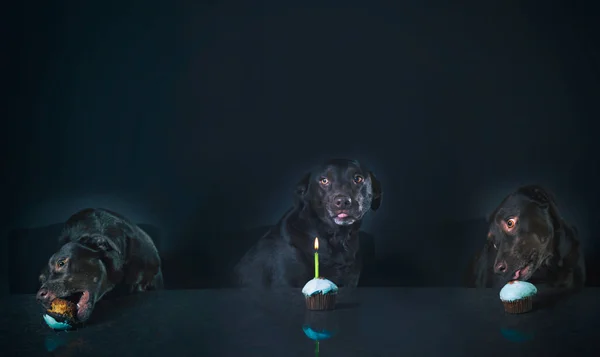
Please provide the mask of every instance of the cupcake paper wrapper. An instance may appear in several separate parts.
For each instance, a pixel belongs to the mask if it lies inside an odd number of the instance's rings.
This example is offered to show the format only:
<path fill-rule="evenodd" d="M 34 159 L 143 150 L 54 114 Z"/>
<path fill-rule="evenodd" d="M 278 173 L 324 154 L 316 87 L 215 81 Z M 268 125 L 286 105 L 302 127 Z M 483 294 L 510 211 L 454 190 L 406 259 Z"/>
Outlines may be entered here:
<path fill-rule="evenodd" d="M 332 310 L 335 308 L 336 300 L 336 294 L 322 294 L 318 293 L 311 296 L 307 296 L 305 300 L 307 309 L 312 310 Z"/>
<path fill-rule="evenodd" d="M 518 314 L 528 312 L 532 310 L 533 301 L 532 297 L 525 298 L 513 301 L 503 301 L 504 308 L 506 312 L 514 314 Z"/>

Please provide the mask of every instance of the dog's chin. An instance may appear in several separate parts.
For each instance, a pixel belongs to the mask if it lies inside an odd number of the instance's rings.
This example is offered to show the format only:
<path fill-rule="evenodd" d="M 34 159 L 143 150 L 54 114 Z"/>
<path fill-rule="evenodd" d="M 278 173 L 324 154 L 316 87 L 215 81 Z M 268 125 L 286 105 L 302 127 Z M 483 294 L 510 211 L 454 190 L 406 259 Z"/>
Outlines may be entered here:
<path fill-rule="evenodd" d="M 354 217 L 346 213 L 339 213 L 331 216 L 331 218 L 336 225 L 340 226 L 344 226 L 351 225 L 357 221 L 358 220 Z"/>
<path fill-rule="evenodd" d="M 352 225 L 356 220 L 353 218 L 344 218 L 334 217 L 333 220 L 335 224 L 341 226 L 345 226 Z"/>

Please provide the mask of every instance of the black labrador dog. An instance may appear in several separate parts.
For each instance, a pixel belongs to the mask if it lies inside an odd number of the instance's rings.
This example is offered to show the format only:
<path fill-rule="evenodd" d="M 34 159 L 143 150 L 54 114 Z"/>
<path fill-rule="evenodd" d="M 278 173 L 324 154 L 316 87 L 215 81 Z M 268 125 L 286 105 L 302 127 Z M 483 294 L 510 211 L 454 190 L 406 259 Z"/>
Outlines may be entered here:
<path fill-rule="evenodd" d="M 545 284 L 549 287 L 565 291 L 583 288 L 586 279 L 584 259 L 576 227 L 569 224 L 561 217 L 554 196 L 548 191 L 537 185 L 522 186 L 515 192 L 507 196 L 490 216 L 489 221 L 490 225 L 487 240 L 482 251 L 477 255 L 472 263 L 471 287 L 498 287 L 512 280 L 529 281 L 534 284 Z"/>
<path fill-rule="evenodd" d="M 47 310 L 54 298 L 62 298 L 70 300 L 77 304 L 77 321 L 83 322 L 89 319 L 95 305 L 106 293 L 113 291 L 129 293 L 163 288 L 163 283 L 160 257 L 152 239 L 140 228 L 121 215 L 104 209 L 85 209 L 70 217 L 65 224 L 63 231 L 59 239 L 60 249 L 50 257 L 47 265 L 40 277 L 41 287 L 37 294 L 37 299 Z"/>
<path fill-rule="evenodd" d="M 327 162 L 304 176 L 297 185 L 295 193 L 295 205 L 283 217 L 278 224 L 268 231 L 242 258 L 233 270 L 238 287 L 301 287 L 314 276 L 314 243 L 316 236 L 319 240 L 319 253 L 320 275 L 329 279 L 341 287 L 357 287 L 362 267 L 362 260 L 359 248 L 359 230 L 362 219 L 369 209 L 377 210 L 381 204 L 382 196 L 381 185 L 372 172 L 368 171 L 355 160 L 335 159 Z"/>

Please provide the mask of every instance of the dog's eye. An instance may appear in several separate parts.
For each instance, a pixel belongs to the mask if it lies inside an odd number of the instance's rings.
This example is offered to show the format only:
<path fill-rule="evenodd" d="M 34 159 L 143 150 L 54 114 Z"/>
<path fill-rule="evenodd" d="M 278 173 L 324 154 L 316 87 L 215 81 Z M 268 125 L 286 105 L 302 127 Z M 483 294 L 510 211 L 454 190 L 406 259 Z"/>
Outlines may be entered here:
<path fill-rule="evenodd" d="M 358 184 L 363 182 L 364 180 L 364 178 L 360 175 L 355 175 L 354 178 L 354 182 Z"/>
<path fill-rule="evenodd" d="M 326 178 L 324 177 L 320 179 L 320 183 L 323 185 L 327 185 L 331 182 Z"/>
<path fill-rule="evenodd" d="M 506 220 L 506 222 L 507 228 L 512 229 L 516 224 L 516 219 L 514 218 L 510 218 Z"/>
<path fill-rule="evenodd" d="M 61 259 L 57 261 L 56 266 L 60 268 L 61 268 L 65 265 L 66 261 L 65 259 Z"/>

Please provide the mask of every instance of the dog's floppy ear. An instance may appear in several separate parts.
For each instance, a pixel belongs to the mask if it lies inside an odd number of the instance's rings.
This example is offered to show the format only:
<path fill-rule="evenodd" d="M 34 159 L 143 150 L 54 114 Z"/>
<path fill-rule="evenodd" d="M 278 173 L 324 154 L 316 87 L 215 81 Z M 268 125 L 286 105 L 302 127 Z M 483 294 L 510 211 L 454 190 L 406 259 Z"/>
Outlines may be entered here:
<path fill-rule="evenodd" d="M 311 176 L 311 172 L 305 174 L 301 180 L 296 184 L 296 186 L 294 194 L 295 200 L 295 204 L 298 206 L 302 206 L 303 202 L 304 204 L 305 197 L 308 191 Z"/>
<path fill-rule="evenodd" d="M 493 243 L 488 239 L 485 244 L 483 248 L 475 257 L 473 262 L 474 284 L 475 288 L 481 288 L 492 287 L 493 283 L 493 268 L 492 268 L 496 253 L 493 247 Z"/>
<path fill-rule="evenodd" d="M 556 200 L 553 194 L 539 185 L 531 185 L 522 187 L 519 191 L 524 194 L 539 205 L 541 207 L 548 210 L 548 212 L 553 222 L 554 228 L 557 230 L 561 228 L 562 224 L 562 218 L 558 209 L 557 205 Z"/>
<path fill-rule="evenodd" d="M 555 199 L 553 195 L 548 191 L 539 185 L 529 185 L 521 187 L 518 191 L 525 195 L 542 206 L 553 204 L 555 205 Z"/>
<path fill-rule="evenodd" d="M 81 238 L 80 243 L 96 251 L 101 255 L 98 257 L 107 267 L 107 269 L 117 271 L 121 269 L 123 265 L 122 252 L 120 248 L 109 237 L 99 234 L 96 234 Z"/>
<path fill-rule="evenodd" d="M 112 240 L 107 237 L 103 235 L 90 235 L 86 237 L 81 239 L 80 242 L 85 245 L 92 249 L 108 253 L 113 253 L 120 254 L 122 253 L 119 247 Z"/>
<path fill-rule="evenodd" d="M 369 172 L 369 177 L 370 175 L 373 196 L 371 204 L 371 208 L 374 212 L 375 211 L 380 207 L 382 199 L 382 190 L 380 182 L 377 179 L 374 174 L 370 171 Z"/>

